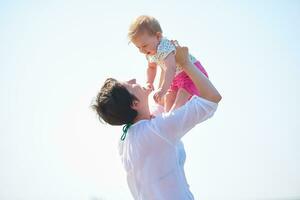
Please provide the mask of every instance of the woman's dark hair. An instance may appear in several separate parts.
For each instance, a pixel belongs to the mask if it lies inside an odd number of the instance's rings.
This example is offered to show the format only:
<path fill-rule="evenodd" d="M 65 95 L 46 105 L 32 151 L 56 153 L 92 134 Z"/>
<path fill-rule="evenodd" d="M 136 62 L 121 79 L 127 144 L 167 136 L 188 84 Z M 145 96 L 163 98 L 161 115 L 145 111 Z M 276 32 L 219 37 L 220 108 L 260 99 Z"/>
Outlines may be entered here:
<path fill-rule="evenodd" d="M 134 95 L 130 94 L 128 90 L 120 83 L 116 80 L 112 78 L 108 78 L 105 82 L 97 96 L 95 103 L 91 106 L 97 113 L 100 119 L 102 119 L 106 122 L 112 125 L 121 125 L 125 124 L 132 123 L 137 115 L 137 111 L 131 108 L 133 101 L 138 100 Z"/>

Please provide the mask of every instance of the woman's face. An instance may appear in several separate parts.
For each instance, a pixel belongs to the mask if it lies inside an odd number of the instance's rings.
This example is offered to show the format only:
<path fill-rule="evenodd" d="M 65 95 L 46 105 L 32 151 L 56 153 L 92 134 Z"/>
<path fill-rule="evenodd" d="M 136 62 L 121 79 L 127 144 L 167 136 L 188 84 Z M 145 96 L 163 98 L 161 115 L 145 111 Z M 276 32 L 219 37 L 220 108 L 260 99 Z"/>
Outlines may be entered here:
<path fill-rule="evenodd" d="M 139 103 L 143 106 L 146 104 L 148 104 L 148 97 L 151 91 L 150 89 L 146 89 L 145 87 L 141 87 L 140 85 L 136 83 L 136 79 L 131 79 L 131 80 L 123 82 L 120 83 L 132 94 L 138 99 Z"/>

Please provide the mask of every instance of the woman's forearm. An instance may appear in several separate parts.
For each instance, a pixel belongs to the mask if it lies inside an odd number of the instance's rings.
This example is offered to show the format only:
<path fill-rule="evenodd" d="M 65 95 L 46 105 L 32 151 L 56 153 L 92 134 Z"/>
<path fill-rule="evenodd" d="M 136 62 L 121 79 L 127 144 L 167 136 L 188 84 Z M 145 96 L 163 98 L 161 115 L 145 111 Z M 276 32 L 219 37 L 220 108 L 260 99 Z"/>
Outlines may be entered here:
<path fill-rule="evenodd" d="M 221 96 L 217 90 L 210 81 L 200 70 L 195 67 L 195 65 L 190 62 L 186 62 L 185 67 L 185 71 L 192 80 L 198 90 L 199 92 L 200 90 L 200 95 L 201 97 L 211 101 L 217 103 L 221 100 L 222 97 Z"/>

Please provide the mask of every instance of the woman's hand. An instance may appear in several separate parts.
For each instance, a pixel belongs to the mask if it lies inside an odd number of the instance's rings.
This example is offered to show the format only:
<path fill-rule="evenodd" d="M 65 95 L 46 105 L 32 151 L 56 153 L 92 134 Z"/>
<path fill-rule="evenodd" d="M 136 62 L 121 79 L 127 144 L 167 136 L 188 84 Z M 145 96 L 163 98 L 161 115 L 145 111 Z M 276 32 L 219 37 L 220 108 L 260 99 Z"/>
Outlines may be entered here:
<path fill-rule="evenodd" d="M 178 63 L 184 70 L 187 65 L 188 67 L 188 65 L 190 61 L 188 56 L 189 54 L 188 49 L 187 47 L 183 47 L 177 46 L 176 49 L 176 53 L 175 57 L 176 63 Z"/>
<path fill-rule="evenodd" d="M 201 91 L 201 97 L 213 102 L 218 103 L 222 98 L 218 91 L 216 89 L 210 81 L 200 70 L 195 67 L 193 63 L 189 60 L 188 48 L 186 47 L 180 47 L 177 41 L 172 41 L 176 48 L 176 52 L 175 59 L 178 64 L 183 68 L 186 73 L 192 80 L 196 87 L 198 91 Z"/>
<path fill-rule="evenodd" d="M 171 42 L 175 45 L 176 49 L 175 59 L 177 64 L 179 64 L 183 69 L 188 65 L 190 61 L 189 59 L 189 55 L 188 48 L 186 47 L 182 47 L 178 44 L 177 40 L 171 40 Z"/>

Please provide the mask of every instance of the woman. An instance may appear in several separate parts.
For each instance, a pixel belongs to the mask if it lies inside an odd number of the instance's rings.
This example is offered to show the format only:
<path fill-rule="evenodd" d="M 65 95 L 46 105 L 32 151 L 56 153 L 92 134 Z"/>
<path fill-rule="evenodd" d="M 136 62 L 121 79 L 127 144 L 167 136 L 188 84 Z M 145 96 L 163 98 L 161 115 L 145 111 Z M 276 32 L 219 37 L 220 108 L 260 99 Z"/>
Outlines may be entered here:
<path fill-rule="evenodd" d="M 93 106 L 100 118 L 112 125 L 121 125 L 126 124 L 123 129 L 124 133 L 121 138 L 119 148 L 120 155 L 127 174 L 127 181 L 132 194 L 135 200 L 190 200 L 194 199 L 186 180 L 184 171 L 185 153 L 183 145 L 180 139 L 192 128 L 197 124 L 211 117 L 217 108 L 217 103 L 221 100 L 221 96 L 212 84 L 188 59 L 188 48 L 176 46 L 176 62 L 181 66 L 194 82 L 198 90 L 201 91 L 201 97 L 194 96 L 183 106 L 169 113 L 165 113 L 154 117 L 150 114 L 148 103 L 148 97 L 150 90 L 142 87 L 133 80 L 125 82 L 120 82 L 111 78 L 106 80 L 97 97 L 96 103 Z"/>

